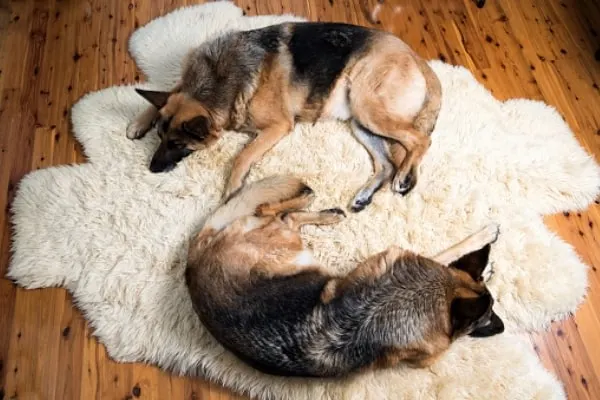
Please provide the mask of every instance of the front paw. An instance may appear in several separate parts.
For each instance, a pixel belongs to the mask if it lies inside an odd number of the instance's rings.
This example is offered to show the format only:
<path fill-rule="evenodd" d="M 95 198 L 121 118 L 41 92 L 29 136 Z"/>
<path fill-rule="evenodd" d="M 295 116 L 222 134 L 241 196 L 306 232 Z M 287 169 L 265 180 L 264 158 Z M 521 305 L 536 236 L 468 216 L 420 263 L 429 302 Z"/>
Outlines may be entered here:
<path fill-rule="evenodd" d="M 346 214 L 342 209 L 338 208 L 333 208 L 331 209 L 322 210 L 319 212 L 322 217 L 320 224 L 326 225 L 327 224 L 336 224 L 342 222 L 346 218 Z"/>
<path fill-rule="evenodd" d="M 133 140 L 142 138 L 145 134 L 149 131 L 150 127 L 141 124 L 137 121 L 133 121 L 127 126 L 126 133 L 126 137 L 129 139 Z"/>

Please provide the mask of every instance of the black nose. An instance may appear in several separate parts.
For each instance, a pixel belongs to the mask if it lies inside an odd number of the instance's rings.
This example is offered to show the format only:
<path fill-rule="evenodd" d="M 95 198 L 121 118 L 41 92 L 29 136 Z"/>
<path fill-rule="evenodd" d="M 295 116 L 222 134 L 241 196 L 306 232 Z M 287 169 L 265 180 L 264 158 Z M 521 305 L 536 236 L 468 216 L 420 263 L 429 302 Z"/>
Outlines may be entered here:
<path fill-rule="evenodd" d="M 477 328 L 468 335 L 474 337 L 487 337 L 495 335 L 504 332 L 505 327 L 503 322 L 498 315 L 492 312 L 492 314 L 487 324 Z"/>
<path fill-rule="evenodd" d="M 176 163 L 166 163 L 156 162 L 153 160 L 150 165 L 149 168 L 152 173 L 168 172 L 175 168 Z"/>

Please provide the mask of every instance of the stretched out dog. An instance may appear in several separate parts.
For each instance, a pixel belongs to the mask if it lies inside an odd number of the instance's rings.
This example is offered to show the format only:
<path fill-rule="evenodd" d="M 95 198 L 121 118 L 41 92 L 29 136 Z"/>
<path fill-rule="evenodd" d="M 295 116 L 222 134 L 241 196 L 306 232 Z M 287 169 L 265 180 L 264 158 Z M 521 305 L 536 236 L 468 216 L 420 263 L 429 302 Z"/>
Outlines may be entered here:
<path fill-rule="evenodd" d="M 240 188 L 251 166 L 293 129 L 296 121 L 315 121 L 329 118 L 349 120 L 354 135 L 370 154 L 374 168 L 374 175 L 358 192 L 350 206 L 353 211 L 360 211 L 371 202 L 373 194 L 388 181 L 392 183 L 392 191 L 405 195 L 416 185 L 418 166 L 430 143 L 430 136 L 438 116 L 441 100 L 441 84 L 427 63 L 398 38 L 388 33 L 357 26 L 335 23 L 288 23 L 255 30 L 230 33 L 204 44 L 190 52 L 185 62 L 180 83 L 170 92 L 136 90 L 153 105 L 142 113 L 126 130 L 130 139 L 142 138 L 154 125 L 162 141 L 151 161 L 150 170 L 154 172 L 166 171 L 195 150 L 206 148 L 216 141 L 224 130 L 233 130 L 257 135 L 235 159 L 225 194 L 226 199 Z"/>
<path fill-rule="evenodd" d="M 204 325 L 223 345 L 247 363 L 264 372 L 278 375 L 326 377 L 338 376 L 369 367 L 382 368 L 396 365 L 402 361 L 418 366 L 429 366 L 455 339 L 464 335 L 490 336 L 504 331 L 503 321 L 492 311 L 493 300 L 481 277 L 488 260 L 490 245 L 497 237 L 497 226 L 491 225 L 431 259 L 394 247 L 367 259 L 346 276 L 333 276 L 322 269 L 302 242 L 298 229 L 304 224 L 335 224 L 345 217 L 340 209 L 311 212 L 301 211 L 313 198 L 313 191 L 296 178 L 274 177 L 246 186 L 211 216 L 201 231 L 191 240 L 186 271 L 186 281 L 194 307 Z"/>

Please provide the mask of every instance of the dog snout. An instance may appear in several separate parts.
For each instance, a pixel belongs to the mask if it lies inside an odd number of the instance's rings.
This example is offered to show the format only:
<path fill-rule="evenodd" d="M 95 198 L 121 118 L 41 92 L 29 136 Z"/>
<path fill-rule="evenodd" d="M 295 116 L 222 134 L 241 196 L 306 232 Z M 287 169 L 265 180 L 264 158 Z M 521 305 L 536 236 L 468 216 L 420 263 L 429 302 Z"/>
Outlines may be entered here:
<path fill-rule="evenodd" d="M 176 147 L 172 146 L 167 142 L 162 142 L 154 154 L 149 168 L 153 173 L 162 172 L 167 172 L 175 168 L 175 167 L 181 160 L 193 152 L 186 147 Z"/>
<path fill-rule="evenodd" d="M 175 166 L 177 164 L 167 162 L 167 163 L 154 160 L 152 160 L 149 167 L 150 171 L 154 173 L 167 172 L 171 171 Z"/>
<path fill-rule="evenodd" d="M 504 323 L 496 313 L 492 311 L 490 317 L 486 320 L 472 332 L 468 336 L 475 337 L 487 337 L 496 335 L 504 332 L 505 328 Z"/>

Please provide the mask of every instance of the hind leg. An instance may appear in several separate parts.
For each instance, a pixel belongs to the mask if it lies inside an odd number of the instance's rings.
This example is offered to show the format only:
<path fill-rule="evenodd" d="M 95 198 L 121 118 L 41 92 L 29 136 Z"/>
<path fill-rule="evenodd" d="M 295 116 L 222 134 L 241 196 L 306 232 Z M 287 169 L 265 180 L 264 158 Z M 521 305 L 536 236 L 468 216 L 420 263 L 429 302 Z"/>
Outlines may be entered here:
<path fill-rule="evenodd" d="M 429 135 L 416 129 L 413 123 L 421 111 L 425 102 L 427 94 L 427 85 L 423 76 L 414 59 L 408 54 L 400 54 L 392 52 L 385 57 L 375 54 L 370 59 L 369 64 L 364 66 L 353 79 L 352 87 L 350 91 L 350 100 L 352 115 L 364 127 L 375 134 L 391 140 L 398 156 L 392 157 L 397 169 L 392 184 L 392 190 L 403 195 L 407 194 L 416 184 L 418 166 L 430 143 Z M 397 145 L 402 145 L 405 151 L 405 157 L 401 157 L 403 152 Z M 382 49 L 383 55 L 386 49 Z"/>
<path fill-rule="evenodd" d="M 311 204 L 315 197 L 314 192 L 310 187 L 306 186 L 296 197 L 272 203 L 265 203 L 258 206 L 256 210 L 255 215 L 260 217 L 265 216 L 275 216 L 284 212 L 303 209 L 307 207 Z"/>
<path fill-rule="evenodd" d="M 405 159 L 407 154 L 406 150 L 400 143 L 393 141 L 389 144 L 391 160 L 396 172 L 400 168 Z"/>
<path fill-rule="evenodd" d="M 386 122 L 379 124 L 372 124 L 366 127 L 377 135 L 393 140 L 391 145 L 392 151 L 392 160 L 396 166 L 396 170 L 392 184 L 392 190 L 397 193 L 404 195 L 408 194 L 414 187 L 417 181 L 418 167 L 425 153 L 430 145 L 431 141 L 428 135 L 422 133 L 411 127 L 402 126 L 402 122 L 397 123 L 398 127 L 392 130 L 384 130 L 386 126 L 391 126 L 394 124 L 387 118 L 381 118 Z"/>
<path fill-rule="evenodd" d="M 344 219 L 345 215 L 341 209 L 331 209 L 318 212 L 295 211 L 290 213 L 284 213 L 275 218 L 271 217 L 262 218 L 258 217 L 249 217 L 248 221 L 243 221 L 243 227 L 250 225 L 254 229 L 254 225 L 265 228 L 261 231 L 255 231 L 254 238 L 257 248 L 261 249 L 262 254 L 259 260 L 252 269 L 252 273 L 261 277 L 286 276 L 297 274 L 308 269 L 324 274 L 328 274 L 320 268 L 318 260 L 314 258 L 312 251 L 304 246 L 299 230 L 301 226 L 309 224 L 318 225 L 326 225 L 338 223 Z M 267 221 L 265 225 L 259 226 L 263 221 Z"/>
<path fill-rule="evenodd" d="M 422 133 L 411 127 L 406 127 L 400 122 L 399 127 L 392 130 L 385 130 L 377 125 L 368 126 L 368 129 L 378 135 L 392 140 L 393 158 L 394 164 L 399 163 L 396 170 L 394 178 L 392 182 L 392 190 L 402 195 L 406 195 L 413 189 L 417 182 L 418 167 L 425 153 L 430 145 L 431 141 L 428 135 Z M 385 121 L 389 123 L 382 123 L 381 126 L 392 125 L 389 121 Z M 399 146 L 403 147 L 404 153 L 402 150 Z"/>
<path fill-rule="evenodd" d="M 393 168 L 392 164 L 388 158 L 387 147 L 384 139 L 367 131 L 367 130 L 354 120 L 350 123 L 352 131 L 357 140 L 363 145 L 370 155 L 373 164 L 374 174 L 357 193 L 349 206 L 353 212 L 358 212 L 362 210 L 371 203 L 374 193 L 380 189 L 382 185 L 390 179 L 393 173 Z"/>
<path fill-rule="evenodd" d="M 328 225 L 341 222 L 346 216 L 342 210 L 338 208 L 334 208 L 332 209 L 324 210 L 317 212 L 294 212 L 282 215 L 282 221 L 288 225 L 292 230 L 296 230 L 305 225 Z"/>
<path fill-rule="evenodd" d="M 392 190 L 398 194 L 405 195 L 413 189 L 417 182 L 418 168 L 424 155 L 431 143 L 430 137 L 413 129 L 407 129 L 405 132 L 405 140 L 401 144 L 406 147 L 406 155 L 401 164 L 397 169 L 392 184 Z"/>

